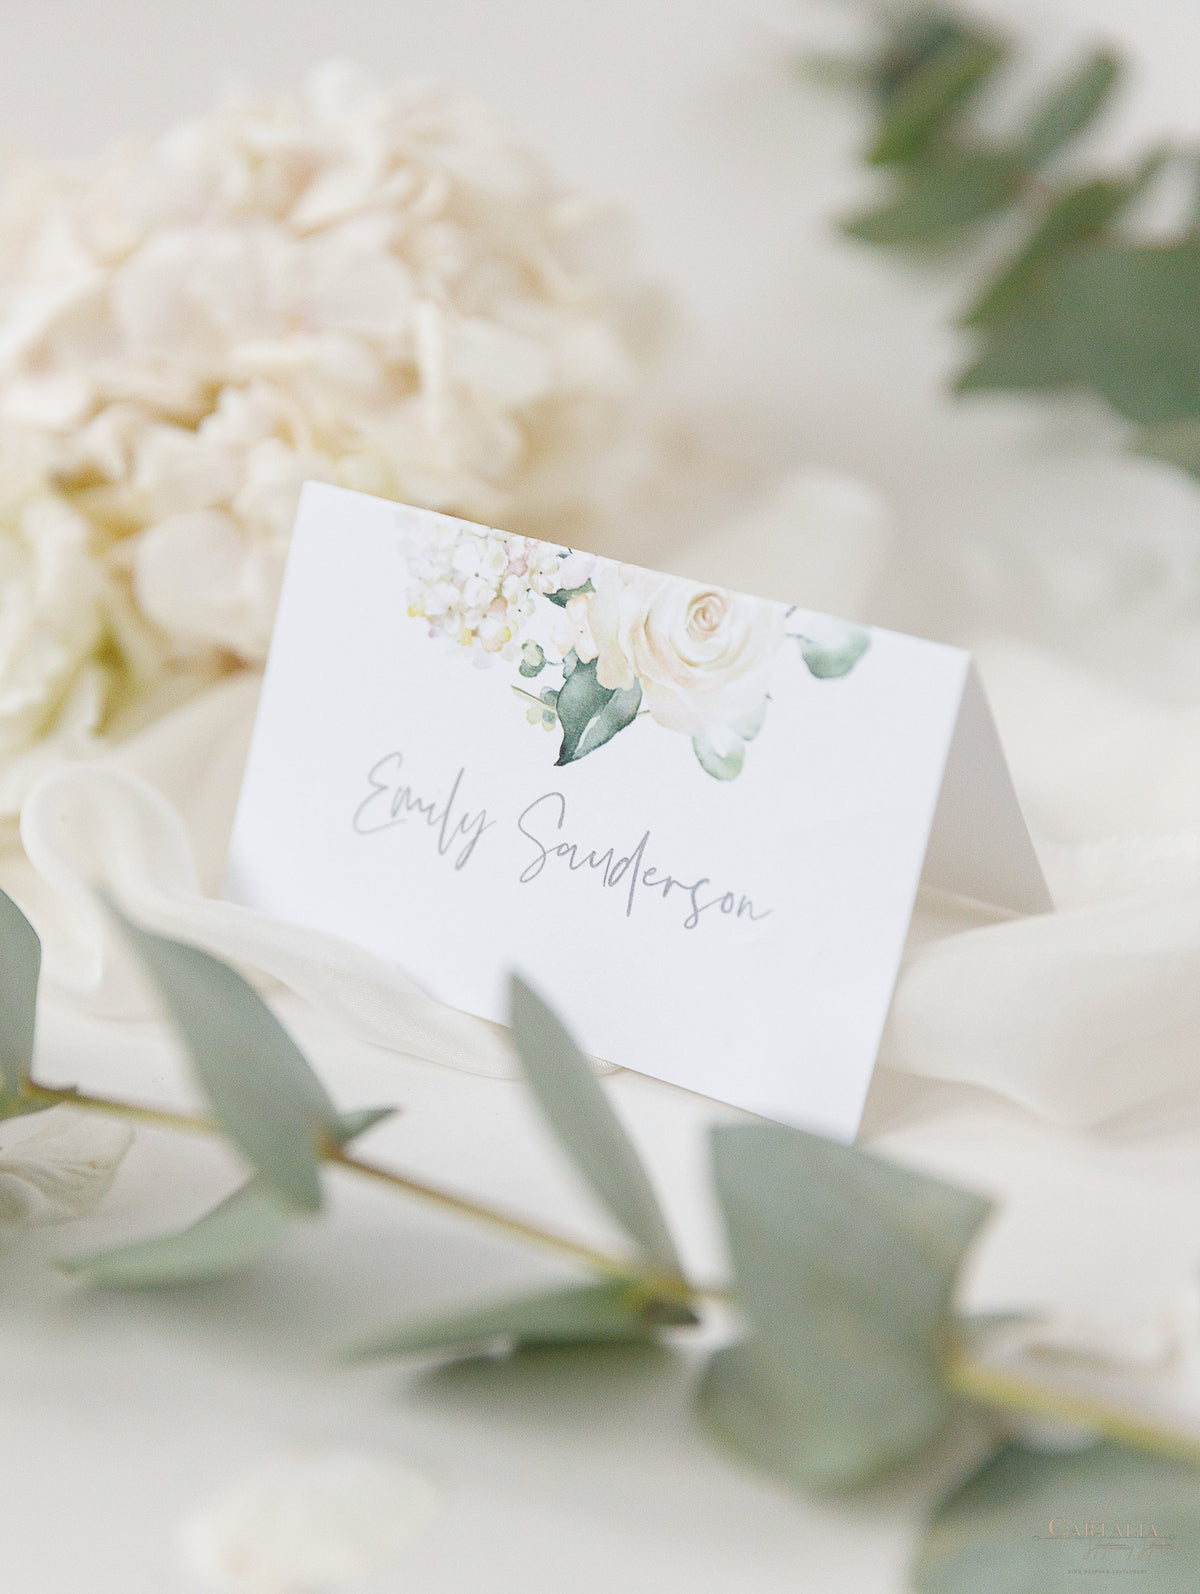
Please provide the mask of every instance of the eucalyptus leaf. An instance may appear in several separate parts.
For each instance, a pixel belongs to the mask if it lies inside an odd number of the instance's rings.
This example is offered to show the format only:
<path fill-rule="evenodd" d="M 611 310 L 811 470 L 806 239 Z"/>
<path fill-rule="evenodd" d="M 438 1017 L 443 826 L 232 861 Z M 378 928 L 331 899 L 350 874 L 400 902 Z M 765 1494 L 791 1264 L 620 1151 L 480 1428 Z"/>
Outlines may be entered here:
<path fill-rule="evenodd" d="M 954 1491 L 937 1510 L 912 1571 L 916 1594 L 1040 1594 L 1069 1585 L 1072 1575 L 1144 1576 L 1153 1594 L 1193 1594 L 1200 1585 L 1200 1473 L 1185 1464 L 1104 1443 L 1066 1454 L 1035 1452 L 1010 1444 Z"/>
<path fill-rule="evenodd" d="M 1135 452 L 1175 466 L 1200 478 L 1200 415 L 1162 423 L 1144 430 L 1133 444 Z"/>
<path fill-rule="evenodd" d="M 942 5 L 928 7 L 904 7 L 893 14 L 891 28 L 875 58 L 867 62 L 868 80 L 873 96 L 879 105 L 886 106 L 897 98 L 917 74 L 938 56 L 955 49 L 976 32 L 977 24 Z"/>
<path fill-rule="evenodd" d="M 843 231 L 860 241 L 882 246 L 917 247 L 941 244 L 965 228 L 982 221 L 1004 209 L 1014 197 L 1022 181 L 1022 170 L 1009 153 L 987 149 L 941 150 L 906 175 L 898 195 L 881 206 L 844 222 Z"/>
<path fill-rule="evenodd" d="M 934 45 L 905 72 L 894 74 L 867 158 L 872 164 L 890 164 L 910 161 L 946 132 L 956 114 L 982 87 L 1006 58 L 1007 50 L 999 37 L 978 28 L 968 29 L 959 24 L 930 36 Z"/>
<path fill-rule="evenodd" d="M 962 1315 L 957 1318 L 955 1327 L 959 1345 L 969 1353 L 985 1349 L 996 1339 L 1015 1329 L 1027 1327 L 1039 1321 L 1035 1314 L 1023 1312 L 996 1312 Z"/>
<path fill-rule="evenodd" d="M 746 740 L 727 727 L 712 727 L 692 738 L 692 747 L 698 761 L 705 772 L 714 778 L 724 781 L 735 779 L 741 772 L 745 762 Z"/>
<path fill-rule="evenodd" d="M 545 666 L 546 660 L 544 651 L 536 641 L 527 641 L 522 646 L 520 663 L 518 667 L 519 673 L 523 678 L 531 679 L 537 676 Z"/>
<path fill-rule="evenodd" d="M 0 1030 L 0 1087 L 5 1095 L 18 1096 L 29 1076 L 33 1051 L 37 994 L 41 957 L 40 940 L 25 915 L 8 895 L 0 891 L 0 1010 L 4 1014 Z"/>
<path fill-rule="evenodd" d="M 1066 262 L 1057 280 L 1058 302 L 1078 351 L 1083 377 L 1126 419 L 1147 426 L 1200 413 L 1200 242 L 1190 239 L 1171 245 L 1132 246 L 1112 245 L 1093 249 Z"/>
<path fill-rule="evenodd" d="M 799 637 L 801 655 L 810 673 L 817 679 L 838 679 L 848 674 L 870 647 L 871 637 L 869 629 L 853 623 L 834 620 L 821 616 L 811 616 L 804 622 L 807 634 Z"/>
<path fill-rule="evenodd" d="M 591 1343 L 638 1341 L 652 1338 L 657 1327 L 695 1323 L 695 1315 L 683 1304 L 663 1302 L 650 1297 L 636 1279 L 618 1279 L 598 1284 L 569 1287 L 521 1299 L 505 1301 L 401 1328 L 353 1352 L 356 1357 L 403 1356 L 435 1352 L 455 1354 L 502 1343 L 511 1348 Z"/>
<path fill-rule="evenodd" d="M 977 358 L 960 373 L 953 386 L 958 393 L 1005 390 L 1042 391 L 1084 386 L 1086 364 L 1075 337 L 1071 311 L 1056 288 L 1043 281 L 1025 285 L 1019 301 L 1003 318 L 988 320 Z"/>
<path fill-rule="evenodd" d="M 812 1134 L 772 1124 L 719 1126 L 713 1133 L 714 1174 L 749 1337 L 712 1357 L 701 1391 L 701 1410 L 716 1435 L 750 1460 L 797 1486 L 837 1490 L 867 1482 L 908 1459 L 935 1438 L 955 1407 L 943 1375 L 943 1358 L 957 1338 L 951 1299 L 958 1265 L 990 1208 L 985 1199 Z"/>
<path fill-rule="evenodd" d="M 1111 222 L 1142 193 L 1163 165 L 1163 154 L 1157 151 L 1132 177 L 1123 179 L 1097 179 L 1082 184 L 1054 198 L 1040 223 L 1021 251 L 997 276 L 962 320 L 964 325 L 983 325 L 1015 311 L 1043 279 L 1049 269 L 1068 254 L 1099 238 Z"/>
<path fill-rule="evenodd" d="M 519 977 L 511 980 L 511 1018 L 514 1040 L 525 1076 L 551 1126 L 578 1169 L 607 1210 L 660 1270 L 674 1277 L 681 1273 L 679 1258 L 647 1173 L 586 1058 L 553 1012 Z"/>
<path fill-rule="evenodd" d="M 635 719 L 641 703 L 641 687 L 637 682 L 630 688 L 606 688 L 598 682 L 596 660 L 578 663 L 566 678 L 554 705 L 563 733 L 557 762 L 560 766 L 579 760 L 603 745 Z"/>
<path fill-rule="evenodd" d="M 595 589 L 590 578 L 574 588 L 561 588 L 546 595 L 549 601 L 559 607 L 565 608 L 572 599 L 587 594 L 591 594 Z"/>
<path fill-rule="evenodd" d="M 277 1195 L 299 1211 L 314 1211 L 320 1208 L 319 1151 L 322 1139 L 340 1140 L 340 1119 L 322 1084 L 283 1027 L 253 988 L 235 971 L 199 949 L 150 933 L 118 915 L 132 944 L 159 989 L 223 1131 Z"/>
<path fill-rule="evenodd" d="M 159 1236 L 60 1264 L 61 1270 L 96 1284 L 117 1287 L 156 1287 L 201 1282 L 239 1271 L 254 1263 L 286 1235 L 296 1215 L 261 1179 L 253 1179 L 192 1225 L 178 1233 Z"/>
<path fill-rule="evenodd" d="M 1120 74 L 1120 63 L 1112 51 L 1100 50 L 1090 55 L 1080 67 L 1045 98 L 1019 145 L 1019 154 L 1024 164 L 1033 170 L 1044 164 L 1087 128 L 1110 99 Z"/>
<path fill-rule="evenodd" d="M 987 328 L 982 356 L 958 381 L 960 391 L 994 388 L 1081 387 L 1097 390 L 1124 417 L 1146 427 L 1200 413 L 1200 242 L 1190 239 L 1170 245 L 1100 244 L 1068 256 L 1024 301 L 1018 312 Z"/>
<path fill-rule="evenodd" d="M 355 1109 L 339 1115 L 336 1128 L 333 1132 L 336 1139 L 344 1145 L 366 1132 L 379 1123 L 395 1115 L 399 1109 L 393 1106 Z"/>

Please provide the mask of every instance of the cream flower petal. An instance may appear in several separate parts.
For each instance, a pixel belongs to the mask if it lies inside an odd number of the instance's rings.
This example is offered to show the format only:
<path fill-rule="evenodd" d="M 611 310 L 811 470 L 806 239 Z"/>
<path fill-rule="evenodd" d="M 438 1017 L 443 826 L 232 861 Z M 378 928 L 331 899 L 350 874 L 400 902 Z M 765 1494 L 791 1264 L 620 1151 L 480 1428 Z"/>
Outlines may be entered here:
<path fill-rule="evenodd" d="M 384 91 L 343 65 L 318 68 L 299 96 L 262 101 L 243 95 L 145 145 L 123 147 L 79 169 L 31 160 L 12 166 L 0 205 L 0 787 L 19 799 L 24 773 L 42 762 L 31 750 L 59 739 L 59 718 L 82 675 L 99 685 L 95 729 L 139 692 L 149 702 L 181 655 L 204 674 L 264 658 L 300 485 L 308 476 L 514 528 L 579 525 L 626 492 L 632 462 L 649 460 L 646 397 L 654 354 L 648 289 L 632 270 L 623 220 L 590 200 L 568 193 L 480 107 L 427 85 Z M 527 593 L 511 593 L 511 614 L 472 603 L 471 634 L 487 614 L 486 647 L 510 646 L 528 621 Z M 552 569 L 532 576 L 528 591 L 554 591 Z M 25 524 L 29 504 L 61 526 Z"/>

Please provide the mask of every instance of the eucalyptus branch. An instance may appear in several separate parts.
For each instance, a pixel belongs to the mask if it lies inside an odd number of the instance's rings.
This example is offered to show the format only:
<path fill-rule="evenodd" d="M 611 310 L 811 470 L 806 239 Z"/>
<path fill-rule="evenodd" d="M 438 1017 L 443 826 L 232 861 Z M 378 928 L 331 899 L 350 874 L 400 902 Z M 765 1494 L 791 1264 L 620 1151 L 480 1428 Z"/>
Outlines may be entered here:
<path fill-rule="evenodd" d="M 730 1296 L 722 1287 L 698 1288 L 679 1278 L 648 1276 L 643 1262 L 633 1257 L 615 1255 L 470 1197 L 354 1155 L 335 1143 L 324 1143 L 318 1148 L 322 1161 L 489 1226 L 514 1237 L 576 1261 L 600 1273 L 620 1278 L 642 1277 L 657 1290 L 687 1299 L 701 1296 L 716 1300 Z M 72 1087 L 50 1087 L 28 1079 L 20 1095 L 32 1107 L 70 1106 L 157 1128 L 200 1134 L 220 1134 L 220 1127 L 212 1117 L 163 1109 L 117 1098 L 82 1092 Z"/>
<path fill-rule="evenodd" d="M 1200 1467 L 1200 1440 L 1132 1416 L 1095 1399 L 1042 1385 L 962 1355 L 949 1361 L 945 1372 L 949 1385 L 967 1399 L 1009 1412 L 1016 1412 L 1085 1427 L 1121 1445 Z"/>
<path fill-rule="evenodd" d="M 638 1281 L 650 1296 L 697 1307 L 707 1302 L 737 1306 L 739 1293 L 730 1285 L 700 1283 L 648 1271 L 644 1259 L 611 1253 L 497 1207 L 355 1155 L 335 1144 L 320 1146 L 322 1161 L 576 1262 L 607 1278 Z M 964 1399 L 1012 1414 L 1025 1414 L 1088 1428 L 1120 1444 L 1200 1467 L 1200 1441 L 1156 1424 L 1137 1419 L 1115 1407 L 996 1368 L 960 1352 L 946 1360 L 945 1375 L 948 1385 Z M 80 1091 L 70 1087 L 51 1087 L 29 1080 L 21 1094 L 33 1106 L 67 1105 L 153 1127 L 188 1133 L 219 1134 L 219 1125 L 211 1118 Z"/>
<path fill-rule="evenodd" d="M 1200 240 L 1194 213 L 1178 217 L 1147 240 L 1127 220 L 1168 165 L 1185 174 L 1194 190 L 1197 172 L 1194 151 L 1179 141 L 1156 144 L 1124 167 L 1082 176 L 1060 158 L 1108 111 L 1125 65 L 1110 49 L 1097 48 L 1001 131 L 976 113 L 978 100 L 1013 61 L 1012 41 L 969 12 L 923 3 L 902 8 L 883 20 L 876 51 L 856 65 L 855 80 L 867 93 L 874 121 L 864 160 L 889 180 L 882 201 L 843 221 L 843 232 L 863 243 L 882 249 L 932 252 L 954 246 L 947 260 L 956 270 L 975 261 L 976 274 L 957 322 L 974 347 L 953 385 L 958 393 L 1092 391 L 1128 423 L 1131 449 L 1200 477 Z M 999 222 L 1016 241 L 997 268 L 991 245 Z"/>

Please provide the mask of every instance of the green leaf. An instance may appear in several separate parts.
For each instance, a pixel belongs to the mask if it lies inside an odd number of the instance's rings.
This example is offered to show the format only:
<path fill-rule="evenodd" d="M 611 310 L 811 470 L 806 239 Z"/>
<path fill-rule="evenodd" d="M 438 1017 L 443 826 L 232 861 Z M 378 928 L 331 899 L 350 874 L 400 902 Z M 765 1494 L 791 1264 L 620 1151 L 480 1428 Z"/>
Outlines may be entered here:
<path fill-rule="evenodd" d="M 1200 242 L 1189 240 L 1172 245 L 1135 247 L 1115 245 L 1097 248 L 1067 262 L 1058 277 L 1057 290 L 1077 348 L 1084 380 L 1099 391 L 1123 417 L 1145 426 L 1200 413 Z"/>
<path fill-rule="evenodd" d="M 942 243 L 958 232 L 997 213 L 1010 203 L 1022 182 L 1022 171 L 1010 155 L 993 150 L 941 150 L 907 175 L 897 196 L 882 206 L 842 223 L 844 232 L 860 241 L 880 246 L 917 247 Z"/>
<path fill-rule="evenodd" d="M 295 1215 L 260 1178 L 243 1185 L 216 1208 L 179 1233 L 156 1237 L 60 1264 L 61 1270 L 103 1286 L 152 1287 L 193 1283 L 220 1277 L 249 1267 L 286 1235 Z"/>
<path fill-rule="evenodd" d="M 29 1077 L 33 1051 L 37 994 L 41 956 L 40 940 L 29 921 L 11 898 L 0 890 L 0 1009 L 4 1016 L 0 1036 L 0 1086 L 5 1094 L 18 1095 Z"/>
<path fill-rule="evenodd" d="M 867 158 L 873 165 L 909 162 L 943 134 L 955 116 L 980 89 L 1005 59 L 1008 50 L 998 37 L 981 29 L 967 30 L 960 25 L 940 32 L 936 46 L 902 74 L 894 74 Z"/>
<path fill-rule="evenodd" d="M 1026 285 L 1020 303 L 1001 319 L 987 321 L 979 356 L 958 377 L 953 385 L 958 393 L 1004 390 L 1037 391 L 1084 386 L 1084 361 L 1073 335 L 1072 317 L 1058 290 L 1044 282 Z"/>
<path fill-rule="evenodd" d="M 392 1105 L 381 1107 L 355 1109 L 349 1112 L 340 1114 L 334 1133 L 335 1138 L 344 1145 L 366 1132 L 377 1124 L 395 1115 L 400 1110 Z"/>
<path fill-rule="evenodd" d="M 749 1338 L 714 1355 L 701 1390 L 701 1409 L 717 1435 L 748 1458 L 796 1486 L 836 1489 L 864 1483 L 906 1460 L 936 1436 L 956 1404 L 943 1378 L 943 1356 L 958 1341 L 951 1307 L 955 1275 L 964 1253 L 990 1208 L 986 1200 L 817 1136 L 773 1124 L 720 1126 L 713 1132 L 714 1172 L 740 1296 L 750 1327 Z"/>
<path fill-rule="evenodd" d="M 595 589 L 590 578 L 574 588 L 562 588 L 550 593 L 546 594 L 549 601 L 560 607 L 564 608 L 573 599 L 582 595 L 592 593 Z"/>
<path fill-rule="evenodd" d="M 1200 242 L 1189 238 L 1176 244 L 1141 246 L 1107 244 L 1094 246 L 1064 260 L 1022 304 L 1020 311 L 985 329 L 986 339 L 980 359 L 959 379 L 959 390 L 1076 386 L 1095 389 L 1124 417 L 1145 427 L 1200 414 Z"/>
<path fill-rule="evenodd" d="M 1024 1327 L 1039 1321 L 1035 1314 L 1020 1312 L 993 1312 L 961 1315 L 956 1319 L 956 1331 L 958 1342 L 968 1353 L 986 1349 L 996 1337 L 1018 1327 Z"/>
<path fill-rule="evenodd" d="M 592 1069 L 558 1018 L 518 976 L 511 980 L 511 1017 L 514 1039 L 524 1074 L 553 1130 L 600 1201 L 657 1266 L 672 1277 L 681 1274 L 679 1258 L 646 1171 Z"/>
<path fill-rule="evenodd" d="M 521 654 L 521 661 L 518 667 L 520 675 L 527 679 L 535 678 L 545 666 L 546 661 L 544 651 L 536 641 L 528 641 L 522 645 Z"/>
<path fill-rule="evenodd" d="M 867 64 L 869 84 L 875 98 L 883 106 L 897 97 L 916 74 L 938 55 L 957 47 L 960 42 L 973 36 L 974 25 L 951 11 L 938 7 L 905 8 L 891 17 L 891 26 L 875 59 Z"/>
<path fill-rule="evenodd" d="M 1120 61 L 1111 51 L 1099 50 L 1094 53 L 1043 101 L 1018 147 L 1021 160 L 1030 169 L 1036 169 L 1055 155 L 1090 124 L 1108 101 L 1116 85 L 1120 71 Z"/>
<path fill-rule="evenodd" d="M 949 1496 L 936 1513 L 916 1561 L 912 1587 L 921 1594 L 1040 1594 L 1067 1586 L 1071 1575 L 1144 1575 L 1153 1594 L 1193 1594 L 1200 1585 L 1200 1475 L 1187 1465 L 1107 1444 L 1065 1454 L 1032 1452 L 1015 1445 L 1006 1447 Z"/>
<path fill-rule="evenodd" d="M 598 682 L 596 660 L 578 663 L 566 678 L 557 696 L 555 710 L 564 731 L 556 764 L 560 766 L 580 759 L 603 745 L 635 719 L 641 702 L 641 686 L 636 681 L 632 688 L 606 688 Z"/>
<path fill-rule="evenodd" d="M 458 1354 L 502 1342 L 511 1348 L 591 1343 L 637 1341 L 652 1338 L 656 1329 L 669 1324 L 686 1325 L 697 1321 L 686 1305 L 655 1300 L 636 1279 L 619 1279 L 594 1285 L 569 1287 L 522 1299 L 506 1301 L 404 1327 L 354 1352 L 356 1358 L 437 1352 Z"/>
<path fill-rule="evenodd" d="M 1200 416 L 1162 423 L 1144 430 L 1132 445 L 1136 453 L 1173 465 L 1200 479 Z"/>
<path fill-rule="evenodd" d="M 319 1147 L 324 1138 L 340 1139 L 340 1119 L 322 1084 L 283 1027 L 253 988 L 236 971 L 200 950 L 143 930 L 118 914 L 127 935 L 158 988 L 188 1050 L 192 1063 L 223 1131 L 279 1197 L 299 1211 L 314 1211 L 320 1208 Z"/>
<path fill-rule="evenodd" d="M 745 762 L 746 740 L 726 727 L 714 727 L 692 738 L 692 746 L 698 761 L 705 772 L 714 778 L 724 781 L 735 779 L 741 772 Z"/>
<path fill-rule="evenodd" d="M 813 617 L 805 622 L 812 634 L 799 637 L 801 655 L 808 670 L 816 679 L 838 679 L 848 674 L 871 646 L 871 634 L 867 628 L 846 622 L 828 620 L 824 617 Z"/>
<path fill-rule="evenodd" d="M 963 325 L 982 325 L 1014 312 L 1043 279 L 1049 269 L 1071 252 L 1097 239 L 1120 212 L 1138 197 L 1162 168 L 1164 158 L 1160 151 L 1146 161 L 1134 176 L 1119 180 L 1098 179 L 1081 185 L 1055 198 L 1025 246 L 993 281 L 963 318 Z"/>

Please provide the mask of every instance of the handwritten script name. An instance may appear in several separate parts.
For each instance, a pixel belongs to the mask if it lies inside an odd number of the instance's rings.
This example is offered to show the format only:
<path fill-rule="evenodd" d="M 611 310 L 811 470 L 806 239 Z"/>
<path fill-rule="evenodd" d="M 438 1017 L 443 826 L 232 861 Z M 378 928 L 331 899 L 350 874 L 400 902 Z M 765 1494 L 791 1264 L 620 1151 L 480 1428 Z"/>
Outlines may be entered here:
<path fill-rule="evenodd" d="M 399 751 L 389 753 L 376 762 L 367 775 L 371 791 L 354 812 L 353 827 L 360 834 L 367 835 L 404 824 L 415 817 L 437 833 L 437 852 L 443 857 L 452 852 L 460 837 L 463 841 L 454 858 L 454 870 L 463 869 L 481 838 L 497 821 L 488 819 L 486 809 L 479 809 L 476 813 L 458 812 L 459 793 L 466 770 L 460 767 L 445 801 L 423 796 L 402 776 L 404 757 Z"/>
<path fill-rule="evenodd" d="M 549 791 L 527 804 L 514 822 L 527 858 L 517 876 L 518 884 L 530 886 L 548 870 L 591 879 L 604 890 L 621 890 L 626 918 L 631 916 L 642 893 L 657 893 L 661 901 L 679 903 L 683 929 L 695 930 L 705 915 L 757 922 L 771 915 L 773 908 L 758 909 L 747 894 L 715 887 L 709 875 L 683 878 L 646 859 L 652 843 L 648 828 L 627 851 L 619 852 L 616 845 L 589 845 L 566 834 L 567 801 L 563 792 Z M 377 761 L 367 774 L 370 789 L 353 814 L 353 828 L 359 835 L 371 835 L 416 821 L 432 832 L 439 856 L 451 858 L 454 871 L 463 870 L 484 835 L 499 823 L 485 808 L 470 809 L 461 796 L 467 770 L 460 767 L 445 797 L 422 793 L 405 774 L 404 754 L 395 750 Z"/>
<path fill-rule="evenodd" d="M 561 837 L 568 811 L 564 793 L 553 791 L 533 800 L 517 819 L 517 828 L 536 851 L 519 876 L 520 883 L 527 884 L 538 878 L 549 863 L 556 861 L 573 874 L 587 869 L 604 888 L 625 887 L 625 916 L 631 916 L 639 889 L 659 892 L 664 903 L 677 891 L 689 909 L 682 923 L 685 929 L 696 929 L 702 915 L 714 909 L 723 914 L 758 922 L 774 910 L 756 910 L 750 897 L 727 890 L 713 890 L 709 876 L 701 876 L 689 882 L 664 871 L 656 864 L 647 865 L 645 859 L 652 835 L 647 829 L 628 853 L 618 857 L 612 844 L 602 850 Z"/>

